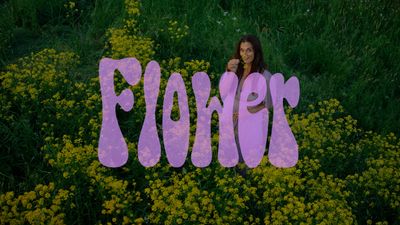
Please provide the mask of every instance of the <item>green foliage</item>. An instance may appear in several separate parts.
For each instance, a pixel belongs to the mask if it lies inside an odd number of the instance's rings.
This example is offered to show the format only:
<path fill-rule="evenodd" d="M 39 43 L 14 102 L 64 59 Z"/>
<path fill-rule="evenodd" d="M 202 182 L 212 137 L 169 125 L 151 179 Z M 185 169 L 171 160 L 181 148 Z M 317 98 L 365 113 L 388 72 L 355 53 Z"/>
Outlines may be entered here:
<path fill-rule="evenodd" d="M 4 63 L 2 59 L 6 53 L 7 54 L 10 47 L 12 36 L 13 38 L 13 31 L 14 25 L 13 20 L 10 19 L 11 15 L 12 17 L 11 11 L 7 4 L 0 6 L 0 63 Z"/>
<path fill-rule="evenodd" d="M 2 5 L 0 25 L 0 46 L 11 55 L 1 60 L 7 64 L 0 71 L 0 148 L 2 152 L 0 159 L 0 223 L 42 223 L 181 224 L 205 223 L 254 224 L 268 223 L 325 224 L 393 224 L 400 222 L 399 204 L 400 198 L 399 156 L 400 142 L 395 134 L 382 135 L 364 128 L 371 127 L 386 131 L 398 131 L 398 58 L 399 6 L 394 2 L 372 1 L 338 2 L 292 1 L 284 3 L 277 1 L 170 1 L 168 5 L 158 0 L 140 2 L 132 0 L 111 2 L 103 1 L 39 1 L 17 0 Z M 144 69 L 148 61 L 156 59 L 161 65 L 161 97 L 169 77 L 175 71 L 182 75 L 188 92 L 190 112 L 192 144 L 196 119 L 194 95 L 191 86 L 191 78 L 195 72 L 204 71 L 208 73 L 213 84 L 211 96 L 218 95 L 216 85 L 237 40 L 243 33 L 255 33 L 260 37 L 267 62 L 272 72 L 296 73 L 300 79 L 302 92 L 299 109 L 286 110 L 289 123 L 299 145 L 299 162 L 295 167 L 287 169 L 275 168 L 264 158 L 260 166 L 251 170 L 241 164 L 234 168 L 222 168 L 216 160 L 218 137 L 215 116 L 212 120 L 212 137 L 213 161 L 208 168 L 194 168 L 189 159 L 181 169 L 168 166 L 164 149 L 161 162 L 152 168 L 143 168 L 137 160 L 137 142 L 145 112 L 143 81 L 131 88 L 116 72 L 115 81 L 117 93 L 129 87 L 135 95 L 134 110 L 127 112 L 117 109 L 119 123 L 129 147 L 129 161 L 123 168 L 113 169 L 102 166 L 97 158 L 97 147 L 101 123 L 101 101 L 98 76 L 98 61 L 103 55 L 115 58 L 138 57 Z M 156 115 L 157 122 L 161 123 L 162 98 L 160 97 Z M 23 34 L 33 33 L 32 40 Z"/>

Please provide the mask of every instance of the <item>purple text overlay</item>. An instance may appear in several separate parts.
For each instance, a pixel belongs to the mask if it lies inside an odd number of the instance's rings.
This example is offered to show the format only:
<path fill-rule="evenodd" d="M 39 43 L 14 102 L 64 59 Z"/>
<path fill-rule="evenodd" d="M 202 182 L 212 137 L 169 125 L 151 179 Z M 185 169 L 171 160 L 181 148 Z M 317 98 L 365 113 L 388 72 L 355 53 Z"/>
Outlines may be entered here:
<path fill-rule="evenodd" d="M 222 102 L 215 96 L 211 97 L 209 105 L 207 106 L 210 97 L 211 85 L 208 75 L 203 72 L 196 72 L 192 78 L 192 88 L 196 99 L 197 115 L 197 120 L 194 144 L 190 157 L 193 164 L 197 167 L 207 167 L 212 161 L 211 138 L 211 116 L 213 112 L 218 112 L 219 126 L 218 160 L 223 167 L 234 167 L 239 161 L 239 148 L 245 164 L 252 169 L 259 165 L 265 153 L 268 133 L 269 112 L 266 107 L 252 114 L 247 107 L 254 107 L 262 103 L 268 91 L 271 95 L 273 112 L 271 137 L 269 142 L 268 157 L 273 166 L 285 168 L 295 166 L 298 160 L 298 145 L 287 121 L 284 110 L 283 99 L 287 101 L 292 108 L 297 106 L 300 95 L 299 80 L 294 76 L 285 82 L 282 74 L 277 73 L 272 76 L 268 86 L 265 77 L 259 73 L 253 73 L 246 77 L 240 95 L 238 114 L 237 132 L 240 148 L 236 145 L 234 128 L 233 113 L 238 82 L 237 76 L 231 72 L 225 72 L 220 79 L 219 90 Z M 100 62 L 99 71 L 102 100 L 102 124 L 99 141 L 98 156 L 101 163 L 108 167 L 121 167 L 128 161 L 128 148 L 119 126 L 116 114 L 116 107 L 118 103 L 125 112 L 132 110 L 134 103 L 134 96 L 131 90 L 125 88 L 118 97 L 114 88 L 114 73 L 117 69 L 129 84 L 133 86 L 138 84 L 141 79 L 142 69 L 139 61 L 134 58 L 115 60 L 108 58 L 103 58 Z M 184 82 L 180 74 L 174 72 L 169 78 L 163 100 L 162 130 L 164 147 L 168 161 L 172 167 L 182 167 L 188 155 L 190 132 L 190 124 L 188 99 Z M 159 94 L 161 72 L 159 64 L 152 60 L 147 65 L 144 75 L 144 94 L 146 105 L 146 115 L 141 131 L 138 144 L 138 159 L 143 166 L 150 167 L 158 163 L 161 156 L 161 145 L 157 130 L 155 113 Z M 178 121 L 171 120 L 171 114 L 175 92 L 177 94 L 180 115 Z M 256 94 L 256 98 L 250 101 L 248 97 L 252 94 Z"/>

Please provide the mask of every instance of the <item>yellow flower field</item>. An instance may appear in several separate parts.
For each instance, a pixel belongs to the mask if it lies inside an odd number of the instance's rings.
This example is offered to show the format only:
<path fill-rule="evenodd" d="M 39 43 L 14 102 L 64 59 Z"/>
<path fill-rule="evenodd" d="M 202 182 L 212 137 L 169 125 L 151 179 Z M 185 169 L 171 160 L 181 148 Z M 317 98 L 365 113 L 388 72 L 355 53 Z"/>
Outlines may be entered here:
<path fill-rule="evenodd" d="M 137 156 L 137 143 L 145 111 L 143 82 L 131 88 L 119 75 L 115 75 L 116 94 L 127 87 L 134 91 L 135 105 L 131 112 L 117 111 L 120 125 L 129 148 L 129 159 L 126 165 L 117 169 L 108 168 L 101 165 L 96 156 L 101 123 L 101 99 L 98 74 L 79 74 L 76 69 L 80 66 L 80 58 L 76 53 L 47 48 L 32 53 L 7 66 L 0 74 L 0 121 L 9 125 L 25 118 L 36 130 L 35 136 L 41 145 L 36 147 L 49 174 L 38 183 L 24 188 L 3 190 L 0 194 L 0 224 L 76 224 L 84 222 L 91 224 L 355 224 L 365 222 L 369 224 L 398 224 L 400 220 L 400 141 L 395 134 L 382 135 L 361 129 L 356 121 L 336 99 L 329 99 L 309 105 L 306 112 L 300 114 L 294 109 L 286 109 L 288 121 L 299 145 L 299 161 L 295 167 L 284 169 L 273 167 L 266 156 L 257 168 L 247 170 L 245 164 L 230 169 L 222 167 L 215 158 L 208 168 L 195 168 L 189 159 L 182 168 L 173 168 L 168 164 L 163 151 L 161 162 L 152 168 L 144 168 L 139 162 Z M 127 15 L 123 26 L 109 28 L 103 56 L 115 58 L 136 57 L 144 67 L 155 56 L 156 48 L 153 39 L 141 35 L 136 19 L 140 12 L 139 1 L 125 0 Z M 162 70 L 160 97 L 164 94 L 166 83 L 171 73 L 176 72 L 181 74 L 188 89 L 192 137 L 195 130 L 195 104 L 193 92 L 190 88 L 191 76 L 198 71 L 208 71 L 212 62 L 201 60 L 183 61 L 179 56 L 160 62 Z M 170 20 L 166 31 L 173 41 L 179 42 L 188 32 L 189 26 Z M 218 135 L 216 131 L 217 119 L 214 115 L 212 123 L 212 144 L 213 154 L 217 151 Z M 219 79 L 219 75 L 211 73 L 209 78 L 214 82 Z M 75 2 L 71 1 L 65 5 L 71 10 L 75 8 Z M 156 118 L 161 121 L 161 107 L 157 107 Z M 210 95 L 217 95 L 215 87 Z"/>

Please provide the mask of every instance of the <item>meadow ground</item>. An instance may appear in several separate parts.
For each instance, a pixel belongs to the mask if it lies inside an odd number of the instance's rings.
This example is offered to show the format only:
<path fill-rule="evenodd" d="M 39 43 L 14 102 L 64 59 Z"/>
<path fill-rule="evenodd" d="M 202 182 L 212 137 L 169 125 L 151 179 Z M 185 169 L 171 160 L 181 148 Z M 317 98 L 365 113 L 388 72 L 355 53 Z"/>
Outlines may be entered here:
<path fill-rule="evenodd" d="M 4 2 L 0 7 L 0 105 L 0 136 L 1 140 L 0 171 L 0 224 L 48 223 L 71 224 L 93 223 L 182 224 L 204 223 L 233 224 L 287 223 L 304 224 L 400 224 L 400 175 L 398 170 L 400 162 L 399 122 L 400 108 L 399 50 L 400 4 L 394 1 L 260 1 L 167 1 L 154 0 L 141 2 L 132 0 L 104 1 L 75 0 L 69 1 L 17 0 Z M 300 80 L 301 92 L 299 106 L 292 110 L 286 109 L 288 119 L 299 146 L 299 163 L 291 169 L 274 168 L 265 158 L 259 167 L 248 171 L 244 178 L 238 171 L 243 165 L 233 168 L 222 168 L 215 159 L 209 167 L 202 169 L 193 167 L 189 159 L 182 168 L 170 168 L 164 155 L 159 164 L 151 168 L 142 168 L 137 159 L 137 143 L 145 111 L 142 83 L 131 88 L 118 74 L 115 79 L 118 92 L 129 87 L 135 94 L 135 109 L 127 113 L 117 109 L 119 122 L 130 151 L 128 164 L 121 168 L 111 169 L 102 166 L 97 159 L 97 148 L 101 122 L 101 99 L 98 76 L 98 62 L 103 57 L 121 58 L 136 57 L 144 67 L 151 59 L 159 62 L 162 69 L 161 96 L 171 72 L 180 72 L 188 89 L 191 118 L 191 135 L 195 132 L 195 102 L 190 83 L 194 72 L 205 71 L 209 74 L 213 87 L 211 95 L 216 95 L 218 81 L 239 37 L 248 33 L 256 34 L 262 42 L 265 56 L 270 72 L 282 72 L 287 78 L 294 73 Z M 218 143 L 217 116 L 212 121 L 213 152 L 216 156 Z M 161 123 L 161 110 L 157 109 L 157 121 Z"/>

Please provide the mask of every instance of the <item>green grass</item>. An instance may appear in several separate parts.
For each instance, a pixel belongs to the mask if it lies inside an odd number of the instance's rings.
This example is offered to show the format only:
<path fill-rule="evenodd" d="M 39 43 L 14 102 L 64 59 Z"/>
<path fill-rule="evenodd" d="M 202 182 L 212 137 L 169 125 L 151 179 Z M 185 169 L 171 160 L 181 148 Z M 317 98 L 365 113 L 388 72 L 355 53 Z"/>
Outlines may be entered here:
<path fill-rule="evenodd" d="M 150 37 L 156 42 L 156 61 L 180 56 L 184 61 L 195 59 L 203 59 L 211 63 L 210 74 L 222 74 L 240 36 L 247 33 L 255 34 L 261 39 L 266 61 L 271 72 L 283 72 L 287 78 L 294 73 L 299 77 L 301 88 L 301 99 L 295 112 L 304 112 L 309 104 L 314 104 L 320 100 L 331 98 L 339 99 L 348 113 L 357 119 L 362 128 L 383 133 L 393 132 L 399 135 L 400 127 L 400 77 L 400 45 L 399 41 L 400 21 L 400 3 L 386 1 L 286 1 L 263 1 L 215 0 L 202 2 L 193 0 L 184 1 L 174 0 L 168 1 L 153 0 L 141 2 L 141 14 L 138 20 L 140 30 L 138 35 Z M 86 79 L 98 76 L 98 63 L 104 52 L 107 28 L 121 26 L 125 15 L 123 1 L 90 0 L 77 0 L 78 13 L 72 13 L 63 5 L 69 1 L 18 0 L 4 2 L 0 7 L 0 59 L 1 71 L 7 64 L 15 62 L 19 58 L 46 48 L 72 51 L 80 55 L 81 63 L 74 73 L 76 79 Z M 14 190 L 20 193 L 33 187 L 51 177 L 57 177 L 61 174 L 53 174 L 40 151 L 43 141 L 34 118 L 15 109 L 20 113 L 14 123 L 7 124 L 0 120 L 0 136 L 2 153 L 0 157 L 0 191 Z M 171 20 L 177 21 L 180 26 L 188 25 L 189 33 L 179 41 L 174 40 L 164 31 Z M 83 212 L 94 215 L 88 202 Z M 88 220 L 78 212 L 78 221 Z M 128 129 L 131 125 L 129 121 L 121 126 Z M 214 89 L 219 80 L 213 80 Z M 82 203 L 86 200 L 83 192 Z"/>
<path fill-rule="evenodd" d="M 400 112 L 399 103 L 400 88 L 399 69 L 400 48 L 399 38 L 399 3 L 384 1 L 365 2 L 361 1 L 350 2 L 338 1 L 311 2 L 307 1 L 292 1 L 284 3 L 277 1 L 253 1 L 249 2 L 233 1 L 209 1 L 205 4 L 194 1 L 171 1 L 166 6 L 160 1 L 144 1 L 143 6 L 143 30 L 162 45 L 157 54 L 162 58 L 181 56 L 186 59 L 201 58 L 211 62 L 213 73 L 222 73 L 226 62 L 233 52 L 234 45 L 242 33 L 256 33 L 262 42 L 267 62 L 272 72 L 283 72 L 288 76 L 294 73 L 301 78 L 301 101 L 298 110 L 303 110 L 305 106 L 318 100 L 334 97 L 338 98 L 363 127 L 383 133 L 391 132 L 400 133 L 398 116 Z M 168 19 L 175 19 L 190 26 L 190 35 L 179 45 L 165 41 L 157 36 L 160 29 L 165 27 Z"/>
<path fill-rule="evenodd" d="M 392 132 L 399 133 L 400 97 L 399 61 L 400 55 L 399 31 L 400 24 L 399 11 L 400 7 L 399 3 L 384 1 L 365 2 L 325 1 L 320 2 L 294 1 L 283 3 L 279 1 L 209 1 L 205 2 L 172 0 L 166 4 L 162 0 L 142 1 L 139 25 L 141 34 L 152 38 L 156 43 L 156 61 L 179 56 L 184 60 L 203 59 L 211 62 L 211 73 L 222 74 L 228 59 L 233 53 L 235 45 L 240 36 L 246 33 L 253 33 L 259 36 L 262 42 L 266 61 L 271 72 L 282 72 L 287 76 L 297 74 L 301 83 L 301 101 L 296 111 L 303 111 L 307 106 L 320 100 L 334 97 L 339 99 L 350 114 L 356 118 L 362 127 L 383 133 Z M 21 57 L 45 48 L 55 48 L 59 50 L 70 50 L 80 55 L 82 61 L 77 73 L 84 77 L 96 77 L 99 58 L 104 54 L 105 32 L 110 27 L 121 25 L 125 14 L 122 0 L 113 2 L 102 0 L 93 1 L 81 0 L 75 4 L 80 13 L 71 14 L 64 5 L 68 1 L 46 1 L 19 0 L 5 2 L 1 7 L 0 27 L 2 31 L 0 35 L 0 61 L 3 66 Z M 166 29 L 170 20 L 177 20 L 180 26 L 189 25 L 189 34 L 180 41 L 174 41 L 160 29 Z M 7 133 L 14 127 L 5 125 L 2 132 Z M 213 85 L 217 86 L 218 80 L 214 80 Z M 67 18 L 68 13 L 73 16 Z"/>
<path fill-rule="evenodd" d="M 364 2 L 360 1 L 351 2 L 337 1 L 326 2 L 292 1 L 284 3 L 277 1 L 254 1 L 250 2 L 234 1 L 171 1 L 167 4 L 159 0 L 143 1 L 139 23 L 141 34 L 152 38 L 156 43 L 156 60 L 166 59 L 178 56 L 184 60 L 203 59 L 211 62 L 211 73 L 222 74 L 227 61 L 232 54 L 238 37 L 246 33 L 253 33 L 259 36 L 262 42 L 266 61 L 271 72 L 283 72 L 287 77 L 295 73 L 301 80 L 301 101 L 296 111 L 305 110 L 306 106 L 319 100 L 334 97 L 339 99 L 350 114 L 356 118 L 362 127 L 383 133 L 392 132 L 399 133 L 400 127 L 398 116 L 400 112 L 400 85 L 399 72 L 400 44 L 398 40 L 400 23 L 398 3 L 385 1 Z M 82 63 L 77 72 L 91 78 L 97 74 L 98 61 L 104 53 L 105 33 L 109 27 L 120 25 L 124 16 L 123 1 L 111 2 L 102 0 L 94 1 L 77 1 L 77 8 L 82 11 L 66 19 L 69 10 L 64 7 L 65 1 L 52 1 L 48 6 L 47 1 L 18 0 L 5 2 L 1 7 L 1 62 L 3 66 L 21 57 L 44 48 L 53 48 L 73 51 L 80 55 Z M 160 29 L 166 29 L 170 20 L 176 20 L 181 25 L 189 25 L 189 34 L 180 41 L 173 41 Z M 215 88 L 218 81 L 213 81 Z"/>

